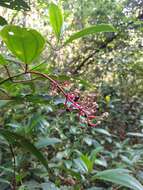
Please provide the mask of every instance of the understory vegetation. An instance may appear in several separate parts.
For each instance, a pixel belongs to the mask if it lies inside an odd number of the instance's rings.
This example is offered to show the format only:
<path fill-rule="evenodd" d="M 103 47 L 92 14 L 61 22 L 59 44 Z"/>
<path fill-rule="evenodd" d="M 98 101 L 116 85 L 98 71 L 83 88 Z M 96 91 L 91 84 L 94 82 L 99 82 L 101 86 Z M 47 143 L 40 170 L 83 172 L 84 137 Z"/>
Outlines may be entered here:
<path fill-rule="evenodd" d="M 42 0 L 0 0 L 0 7 L 0 190 L 129 190 L 143 190 L 143 74 L 143 0 Z"/>

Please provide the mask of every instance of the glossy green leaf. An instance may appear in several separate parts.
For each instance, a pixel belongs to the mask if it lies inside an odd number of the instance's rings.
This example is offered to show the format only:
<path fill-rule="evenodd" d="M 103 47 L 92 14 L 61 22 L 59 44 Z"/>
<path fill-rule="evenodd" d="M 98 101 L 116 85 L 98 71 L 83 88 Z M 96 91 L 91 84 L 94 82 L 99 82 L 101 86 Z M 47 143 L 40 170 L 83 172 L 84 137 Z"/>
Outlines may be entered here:
<path fill-rule="evenodd" d="M 52 27 L 53 31 L 55 34 L 58 40 L 59 40 L 61 35 L 63 24 L 63 17 L 61 9 L 56 4 L 52 3 L 51 3 L 49 7 L 49 11 L 50 23 Z"/>
<path fill-rule="evenodd" d="M 18 26 L 11 25 L 7 25 L 1 30 L 0 34 L 7 47 L 18 59 L 27 64 L 31 63 L 35 58 L 39 56 L 43 49 L 45 44 L 45 41 L 41 34 L 35 30 L 32 29 L 22 28 Z"/>
<path fill-rule="evenodd" d="M 102 32 L 115 32 L 115 28 L 111 25 L 105 24 L 99 24 L 101 25 L 92 26 L 84 29 L 78 32 L 77 32 L 69 37 L 69 38 L 65 43 L 65 45 L 72 42 L 73 41 L 79 38 L 92 34 L 94 34 Z"/>
<path fill-rule="evenodd" d="M 21 135 L 18 134 L 14 132 L 4 129 L 0 129 L 0 135 L 1 135 L 11 144 L 15 144 L 15 145 L 24 149 L 27 151 L 28 151 L 33 155 L 48 169 L 48 165 L 47 161 L 40 151 L 27 139 Z"/>
<path fill-rule="evenodd" d="M 95 162 L 96 165 L 102 166 L 106 168 L 108 165 L 106 159 L 102 158 L 100 159 L 96 159 Z"/>
<path fill-rule="evenodd" d="M 23 0 L 0 0 L 0 6 L 1 6 L 15 10 L 19 10 L 17 11 L 22 10 L 26 11 L 30 10 L 30 8 L 27 3 Z"/>
<path fill-rule="evenodd" d="M 74 158 L 75 167 L 82 173 L 88 173 L 88 169 L 87 166 L 84 161 L 79 158 L 75 159 Z"/>
<path fill-rule="evenodd" d="M 5 19 L 5 17 L 4 19 L 1 15 L 0 18 L 0 26 L 2 26 L 7 25 L 7 21 Z"/>
<path fill-rule="evenodd" d="M 136 133 L 130 132 L 126 134 L 128 135 L 126 136 L 135 137 L 143 137 L 143 133 Z"/>
<path fill-rule="evenodd" d="M 143 190 L 143 187 L 137 179 L 136 179 L 131 175 L 129 173 L 130 171 L 123 169 L 110 169 L 112 170 L 107 170 L 100 172 L 96 173 L 98 174 L 93 177 L 96 179 L 98 179 L 107 181 L 123 186 L 130 188 L 134 190 Z"/>
<path fill-rule="evenodd" d="M 61 140 L 57 138 L 47 138 L 46 137 L 39 139 L 39 140 L 36 144 L 37 149 L 38 148 L 42 148 L 47 147 L 47 146 L 56 144 L 61 142 Z"/>
<path fill-rule="evenodd" d="M 111 135 L 107 130 L 100 128 L 95 128 L 94 131 L 96 131 L 96 132 L 110 137 Z"/>

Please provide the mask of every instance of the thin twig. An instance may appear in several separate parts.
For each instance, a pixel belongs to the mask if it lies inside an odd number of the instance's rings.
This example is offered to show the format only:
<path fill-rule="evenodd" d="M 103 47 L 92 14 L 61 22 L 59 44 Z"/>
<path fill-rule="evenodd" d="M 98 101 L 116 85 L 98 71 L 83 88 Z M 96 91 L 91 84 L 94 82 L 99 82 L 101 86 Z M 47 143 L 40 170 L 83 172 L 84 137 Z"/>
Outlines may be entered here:
<path fill-rule="evenodd" d="M 34 78 L 30 80 L 14 80 L 11 82 L 16 83 L 27 83 L 32 82 L 36 80 L 40 79 L 40 77 L 35 77 L 37 78 Z"/>
<path fill-rule="evenodd" d="M 25 64 L 25 73 L 27 73 L 28 69 L 28 64 Z"/>
<path fill-rule="evenodd" d="M 37 71 L 29 71 L 26 73 L 28 73 L 41 76 L 42 78 L 46 78 L 47 79 L 57 86 L 57 87 L 62 93 L 66 98 L 67 95 L 63 88 L 53 79 L 47 75 L 43 73 L 41 73 Z"/>
<path fill-rule="evenodd" d="M 9 70 L 7 66 L 5 65 L 4 64 L 5 71 L 6 69 L 7 74 L 11 81 L 11 75 Z"/>
<path fill-rule="evenodd" d="M 13 24 L 14 20 L 17 16 L 18 14 L 18 10 L 15 14 L 14 12 L 14 16 L 13 14 L 11 21 L 10 22 L 10 24 Z"/>
<path fill-rule="evenodd" d="M 8 78 L 1 81 L 0 80 L 0 85 L 4 83 L 17 77 L 21 76 L 25 74 L 25 71 L 24 73 L 20 73 L 16 75 L 9 77 Z M 13 82 L 13 81 L 12 80 L 12 82 Z"/>
<path fill-rule="evenodd" d="M 9 96 L 8 92 L 5 91 L 7 90 L 5 90 L 1 88 L 0 87 L 0 91 L 4 94 L 9 98 L 11 97 Z"/>

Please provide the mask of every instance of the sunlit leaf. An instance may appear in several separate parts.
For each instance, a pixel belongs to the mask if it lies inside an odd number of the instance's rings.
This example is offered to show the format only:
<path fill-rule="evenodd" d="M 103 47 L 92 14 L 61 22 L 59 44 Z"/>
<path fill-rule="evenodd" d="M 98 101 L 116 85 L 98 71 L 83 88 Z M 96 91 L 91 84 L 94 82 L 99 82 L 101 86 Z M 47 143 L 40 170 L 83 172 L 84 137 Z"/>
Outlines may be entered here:
<path fill-rule="evenodd" d="M 93 169 L 93 163 L 87 155 L 83 155 L 83 153 L 80 158 L 81 158 L 81 159 L 85 164 L 88 170 L 88 172 L 91 172 Z"/>
<path fill-rule="evenodd" d="M 0 34 L 7 47 L 18 59 L 27 64 L 31 63 L 35 58 L 39 56 L 43 49 L 45 44 L 45 41 L 41 34 L 35 30 L 26 28 L 23 28 L 19 26 L 10 25 L 6 25 L 1 31 Z"/>
<path fill-rule="evenodd" d="M 51 3 L 49 7 L 50 25 L 51 24 L 53 31 L 55 34 L 58 40 L 59 40 L 61 35 L 63 24 L 63 17 L 61 9 L 56 4 L 52 3 Z"/>
<path fill-rule="evenodd" d="M 94 34 L 102 32 L 115 32 L 115 28 L 111 25 L 105 24 L 99 24 L 101 25 L 92 26 L 84 29 L 80 31 L 75 33 L 69 37 L 65 43 L 65 45 L 72 42 L 73 41 L 79 38 L 92 34 Z"/>

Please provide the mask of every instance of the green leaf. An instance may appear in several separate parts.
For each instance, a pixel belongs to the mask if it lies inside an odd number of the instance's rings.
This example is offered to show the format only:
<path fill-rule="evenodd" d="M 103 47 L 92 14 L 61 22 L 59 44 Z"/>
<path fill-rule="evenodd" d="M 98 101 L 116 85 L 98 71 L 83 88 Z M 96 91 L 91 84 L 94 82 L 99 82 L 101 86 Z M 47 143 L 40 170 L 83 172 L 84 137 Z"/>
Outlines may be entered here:
<path fill-rule="evenodd" d="M 26 11 L 30 10 L 30 8 L 27 3 L 23 0 L 0 0 L 0 6 L 1 6 L 15 10 L 19 10 L 18 11 L 22 9 L 22 10 Z"/>
<path fill-rule="evenodd" d="M 47 146 L 56 144 L 61 142 L 61 140 L 57 138 L 49 138 L 43 137 L 45 138 L 41 138 L 36 144 L 36 147 L 39 148 L 43 148 Z"/>
<path fill-rule="evenodd" d="M 95 160 L 95 164 L 100 166 L 107 167 L 108 166 L 107 163 L 106 159 L 102 158 L 101 159 L 97 159 Z"/>
<path fill-rule="evenodd" d="M 4 183 L 9 184 L 11 183 L 9 181 L 2 178 L 0 178 L 0 183 Z"/>
<path fill-rule="evenodd" d="M 27 64 L 31 63 L 35 58 L 39 56 L 43 49 L 45 44 L 45 41 L 43 37 L 40 33 L 35 30 L 26 28 L 21 28 L 20 26 L 8 25 L 1 30 L 0 34 L 2 38 L 3 42 L 4 41 L 8 48 L 18 59 Z"/>
<path fill-rule="evenodd" d="M 107 130 L 100 128 L 94 128 L 94 132 L 95 130 L 96 132 L 110 137 L 111 135 Z"/>
<path fill-rule="evenodd" d="M 69 37 L 69 38 L 65 43 L 65 45 L 72 42 L 73 41 L 77 39 L 91 34 L 95 34 L 101 32 L 115 32 L 115 30 L 113 26 L 112 25 L 104 24 L 99 24 L 101 25 L 92 26 L 84 29 L 78 32 L 77 32 Z"/>
<path fill-rule="evenodd" d="M 2 166 L 0 166 L 1 171 L 4 171 L 6 173 L 13 173 L 14 172 L 13 169 L 4 167 Z"/>
<path fill-rule="evenodd" d="M 124 169 L 110 169 L 112 170 L 107 170 L 100 172 L 99 172 L 92 178 L 97 179 L 108 181 L 122 186 L 124 186 L 130 188 L 134 190 L 143 190 L 143 186 L 141 185 L 139 181 L 136 180 L 133 176 L 128 173 L 131 171 Z"/>
<path fill-rule="evenodd" d="M 81 158 L 82 161 L 86 164 L 88 171 L 88 172 L 92 172 L 93 168 L 93 163 L 87 155 L 83 155 L 83 153 L 80 158 Z"/>
<path fill-rule="evenodd" d="M 47 161 L 42 154 L 29 140 L 24 137 L 23 136 L 11 131 L 4 129 L 0 129 L 0 135 L 1 135 L 11 144 L 16 144 L 17 146 L 22 148 L 34 155 L 48 170 L 48 165 Z"/>
<path fill-rule="evenodd" d="M 7 65 L 7 62 L 5 58 L 0 54 L 0 65 Z"/>
<path fill-rule="evenodd" d="M 6 105 L 7 105 L 12 101 L 10 100 L 0 100 L 0 109 L 4 107 L 6 107 Z"/>
<path fill-rule="evenodd" d="M 128 135 L 126 136 L 135 137 L 143 137 L 143 133 L 136 133 L 130 132 L 126 134 Z"/>
<path fill-rule="evenodd" d="M 46 182 L 48 183 L 42 183 L 42 190 L 60 190 L 58 187 L 57 188 L 55 184 L 51 182 Z"/>
<path fill-rule="evenodd" d="M 88 169 L 86 163 L 85 165 L 84 161 L 79 158 L 75 159 L 74 158 L 74 162 L 77 169 L 82 173 L 88 173 Z"/>
<path fill-rule="evenodd" d="M 75 171 L 71 169 L 66 169 L 65 173 L 66 172 L 69 173 L 69 174 L 80 181 L 81 180 L 81 176 L 80 173 Z"/>
<path fill-rule="evenodd" d="M 7 25 L 7 21 L 5 19 L 5 17 L 4 19 L 1 15 L 0 18 L 0 26 L 2 26 Z"/>
<path fill-rule="evenodd" d="M 98 154 L 103 151 L 103 148 L 104 147 L 100 146 L 98 147 L 91 152 L 90 156 L 90 160 L 94 163 Z"/>
<path fill-rule="evenodd" d="M 53 3 L 51 3 L 49 7 L 49 11 L 50 23 L 52 27 L 53 31 L 55 34 L 58 40 L 59 40 L 61 35 L 63 24 L 63 17 L 61 9 L 55 4 Z"/>

